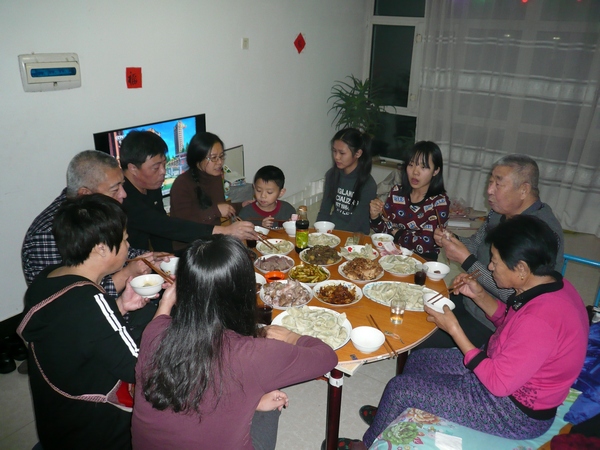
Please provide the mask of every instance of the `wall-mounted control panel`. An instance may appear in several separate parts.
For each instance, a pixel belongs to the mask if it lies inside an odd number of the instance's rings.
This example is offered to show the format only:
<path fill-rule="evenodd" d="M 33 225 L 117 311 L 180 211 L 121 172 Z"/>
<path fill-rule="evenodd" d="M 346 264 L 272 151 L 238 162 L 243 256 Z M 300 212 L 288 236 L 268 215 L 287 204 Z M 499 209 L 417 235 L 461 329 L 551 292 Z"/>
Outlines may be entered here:
<path fill-rule="evenodd" d="M 20 72 L 24 91 L 29 92 L 51 91 L 76 88 L 81 86 L 81 78 L 79 61 L 77 53 L 42 53 L 38 54 L 18 55 Z"/>

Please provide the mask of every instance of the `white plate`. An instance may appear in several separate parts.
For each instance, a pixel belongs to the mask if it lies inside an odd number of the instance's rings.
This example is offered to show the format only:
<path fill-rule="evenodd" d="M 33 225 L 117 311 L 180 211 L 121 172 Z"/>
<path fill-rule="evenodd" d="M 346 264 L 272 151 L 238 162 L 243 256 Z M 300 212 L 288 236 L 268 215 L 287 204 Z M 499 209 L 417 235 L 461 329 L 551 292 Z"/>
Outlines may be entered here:
<path fill-rule="evenodd" d="M 312 248 L 308 248 L 299 253 L 299 257 L 302 262 L 309 264 L 314 264 L 316 263 L 307 260 L 306 257 L 306 252 L 310 251 L 311 249 Z M 319 264 L 317 265 L 324 266 L 330 266 L 339 263 L 342 259 L 338 252 L 338 259 L 334 262 L 330 264 Z"/>
<path fill-rule="evenodd" d="M 281 306 L 273 305 L 271 302 L 265 301 L 264 284 L 261 288 L 259 292 L 260 299 L 266 304 L 272 306 L 274 309 L 285 310 L 291 307 L 299 307 L 304 305 L 311 301 L 314 295 L 312 289 L 307 285 L 303 283 L 299 283 L 306 291 L 309 295 L 308 299 L 306 302 L 292 306 Z M 290 280 L 284 280 L 271 283 L 272 284 L 277 283 L 281 283 L 286 284 Z"/>
<path fill-rule="evenodd" d="M 347 261 L 343 263 L 338 267 L 338 272 L 339 272 L 341 276 L 355 283 L 359 283 L 364 284 L 364 283 L 376 281 L 382 278 L 385 272 L 382 270 L 380 274 L 374 278 L 373 279 L 365 280 L 355 279 L 348 277 L 346 273 L 345 272 L 345 266 L 351 261 Z"/>
<path fill-rule="evenodd" d="M 272 244 L 276 245 L 281 244 L 285 249 L 277 252 L 272 249 L 262 242 L 258 240 L 256 248 L 263 255 L 277 254 L 282 255 L 286 255 L 290 253 L 294 248 L 294 244 L 284 239 L 268 239 L 267 241 Z"/>
<path fill-rule="evenodd" d="M 321 282 L 329 280 L 331 274 L 329 270 L 323 266 L 317 266 L 327 274 L 327 277 L 323 280 Z M 293 269 L 296 267 L 301 266 L 305 266 L 303 265 L 297 265 L 290 269 L 290 274 L 289 272 L 288 277 L 291 279 L 295 279 L 292 275 Z M 308 283 L 309 282 L 305 283 L 305 284 L 311 287 L 313 287 L 320 282 Z"/>
<path fill-rule="evenodd" d="M 363 292 L 364 296 L 373 301 L 382 305 L 389 306 L 389 299 L 385 300 L 375 295 L 371 290 L 376 286 L 380 286 L 384 285 L 395 286 L 399 289 L 410 289 L 416 291 L 420 291 L 420 293 L 413 293 L 414 303 L 408 304 L 406 310 L 411 311 L 423 311 L 423 292 L 436 292 L 428 288 L 410 283 L 406 283 L 394 281 L 379 281 L 375 282 L 369 283 L 363 287 Z"/>
<path fill-rule="evenodd" d="M 358 302 L 362 298 L 363 294 L 361 289 L 357 285 L 353 283 L 348 281 L 338 280 L 329 280 L 317 284 L 313 289 L 314 296 L 321 302 L 331 307 L 344 307 L 352 305 Z M 319 297 L 318 293 L 322 287 L 340 285 L 346 286 L 349 289 L 354 289 L 355 294 L 355 298 L 352 302 L 345 304 L 335 304 L 329 303 Z"/>
<path fill-rule="evenodd" d="M 254 263 L 254 267 L 258 270 L 263 273 L 266 273 L 273 270 L 278 270 L 284 273 L 286 273 L 295 265 L 295 261 L 290 257 L 285 255 L 279 255 L 273 254 L 271 255 L 267 255 L 259 257 Z M 272 258 L 283 258 L 291 264 L 288 268 L 284 270 L 280 269 L 276 269 L 266 270 L 259 268 L 258 265 L 259 263 L 269 259 L 271 259 Z"/>
<path fill-rule="evenodd" d="M 413 275 L 422 267 L 422 263 L 418 260 L 414 258 L 406 256 L 400 255 L 388 255 L 382 257 L 379 261 L 385 271 L 395 276 L 408 276 Z M 389 268 L 391 264 L 395 261 L 403 262 L 401 261 L 413 260 L 416 264 L 416 269 L 412 271 L 408 271 L 402 272 L 393 270 Z"/>
<path fill-rule="evenodd" d="M 388 242 L 392 243 L 394 238 L 392 235 L 385 233 L 373 233 L 375 234 L 371 235 L 371 240 L 374 246 L 381 248 L 383 247 L 383 242 Z"/>
<path fill-rule="evenodd" d="M 264 276 L 260 274 L 255 272 L 256 283 L 258 283 L 262 285 L 266 284 L 266 280 Z"/>
<path fill-rule="evenodd" d="M 340 253 L 345 259 L 349 261 L 358 257 L 366 257 L 363 255 L 358 254 L 367 246 L 363 245 L 350 245 L 343 248 L 349 253 L 347 254 L 342 251 Z M 367 259 L 374 260 L 380 255 L 377 250 L 371 246 L 370 246 L 372 250 L 371 257 L 367 257 Z"/>
<path fill-rule="evenodd" d="M 326 233 L 310 233 L 308 237 L 308 246 L 311 247 L 315 245 L 325 245 L 334 248 L 341 244 L 341 239 L 337 236 L 332 234 Z"/>
<path fill-rule="evenodd" d="M 352 330 L 352 326 L 349 320 L 346 318 L 342 324 L 342 326 L 346 329 L 347 333 L 347 339 L 340 345 L 334 348 L 334 350 L 341 348 L 345 345 L 350 341 L 350 335 Z M 282 326 L 282 321 L 284 317 L 288 315 L 288 311 L 284 311 L 276 316 L 272 321 L 272 324 Z M 341 314 L 336 311 L 332 310 L 328 308 L 323 308 L 319 307 L 307 306 L 311 310 L 325 310 L 330 313 L 337 316 Z"/>

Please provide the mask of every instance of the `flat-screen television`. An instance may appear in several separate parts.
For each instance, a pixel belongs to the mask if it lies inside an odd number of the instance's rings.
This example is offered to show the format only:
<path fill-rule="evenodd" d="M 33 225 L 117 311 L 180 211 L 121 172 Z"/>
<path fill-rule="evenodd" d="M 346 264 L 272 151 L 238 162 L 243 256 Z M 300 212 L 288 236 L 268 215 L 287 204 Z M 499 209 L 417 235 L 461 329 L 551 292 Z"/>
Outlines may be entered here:
<path fill-rule="evenodd" d="M 183 117 L 158 122 L 95 133 L 94 138 L 95 149 L 108 153 L 120 160 L 120 147 L 122 139 L 131 131 L 151 131 L 161 136 L 168 146 L 166 172 L 165 181 L 162 188 L 163 195 L 168 195 L 172 184 L 175 178 L 188 169 L 186 158 L 187 148 L 192 137 L 197 133 L 206 131 L 206 125 L 205 114 Z"/>

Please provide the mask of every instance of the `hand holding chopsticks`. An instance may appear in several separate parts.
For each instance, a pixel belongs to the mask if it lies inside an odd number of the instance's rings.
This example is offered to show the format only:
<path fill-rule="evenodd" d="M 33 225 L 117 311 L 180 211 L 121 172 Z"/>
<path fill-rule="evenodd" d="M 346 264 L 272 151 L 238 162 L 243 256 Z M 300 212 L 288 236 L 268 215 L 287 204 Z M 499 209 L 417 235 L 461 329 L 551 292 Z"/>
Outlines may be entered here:
<path fill-rule="evenodd" d="M 478 278 L 481 274 L 479 270 L 479 268 L 472 273 L 467 276 L 464 280 L 460 282 L 455 286 L 449 289 L 449 292 L 452 293 L 457 292 L 459 288 L 465 284 L 466 284 L 467 280 L 474 280 Z M 443 294 L 439 293 L 435 296 L 431 298 L 428 303 L 434 304 L 438 301 L 442 299 L 444 297 Z"/>
<path fill-rule="evenodd" d="M 167 283 L 172 284 L 173 284 L 173 279 L 158 267 L 151 263 L 145 258 L 140 259 L 152 270 L 162 277 Z"/>
<path fill-rule="evenodd" d="M 398 356 L 397 354 L 389 342 L 384 332 L 384 344 L 386 348 L 388 351 L 390 358 L 393 358 Z M 376 328 L 383 333 L 381 329 L 377 324 L 375 320 L 371 314 L 370 313 L 367 317 L 367 318 L 372 326 Z"/>
<path fill-rule="evenodd" d="M 271 249 L 279 253 L 279 249 L 274 245 L 266 239 L 264 237 L 261 233 L 256 233 L 258 237 L 259 240 L 265 245 Z M 234 220 L 239 222 L 243 222 L 242 221 L 238 216 L 234 216 Z"/>

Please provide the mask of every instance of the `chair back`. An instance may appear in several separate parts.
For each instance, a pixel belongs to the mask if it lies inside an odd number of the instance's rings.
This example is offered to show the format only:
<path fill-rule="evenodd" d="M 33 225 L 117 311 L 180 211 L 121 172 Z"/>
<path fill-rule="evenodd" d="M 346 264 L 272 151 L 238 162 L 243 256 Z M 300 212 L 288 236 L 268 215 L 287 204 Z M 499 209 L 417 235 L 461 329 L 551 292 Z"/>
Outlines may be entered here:
<path fill-rule="evenodd" d="M 600 269 L 600 261 L 596 261 L 588 259 L 565 253 L 564 256 L 564 262 L 561 273 L 564 277 L 566 271 L 567 265 L 570 261 L 587 265 Z M 598 307 L 600 303 L 600 282 L 599 284 L 595 299 L 594 306 Z"/>

